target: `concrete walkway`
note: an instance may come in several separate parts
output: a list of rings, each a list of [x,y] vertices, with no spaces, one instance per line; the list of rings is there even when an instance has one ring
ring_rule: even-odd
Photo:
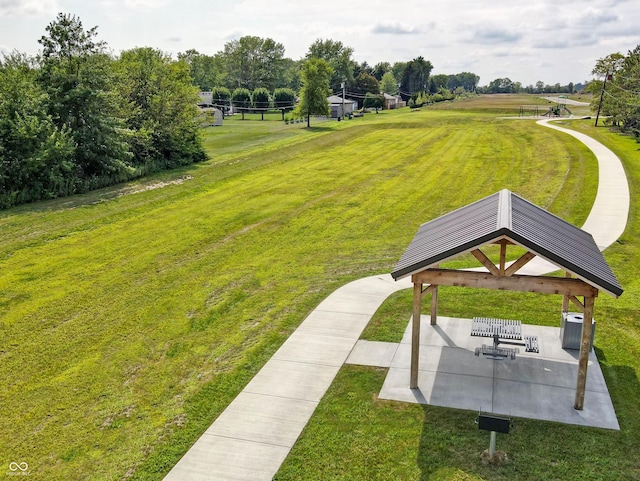
[[[389,275],[379,275],[358,280],[341,287],[319,304],[237,397],[165,477],[166,481],[235,480],[271,480],[278,470],[340,368],[350,354],[371,317],[388,296],[399,290],[411,287],[409,278],[395,283]],[[605,147],[586,136],[553,126],[546,126],[567,132],[588,145],[596,154],[600,163],[600,184],[594,208],[585,225],[602,248],[614,242],[625,229],[629,203],[628,184],[619,160]]]
[[[319,304],[238,396],[170,472],[165,479],[169,481],[232,480],[271,480],[276,473],[339,370],[349,355],[371,317],[386,298],[396,291],[410,287],[410,281],[394,282],[389,274],[361,279],[342,286]]]

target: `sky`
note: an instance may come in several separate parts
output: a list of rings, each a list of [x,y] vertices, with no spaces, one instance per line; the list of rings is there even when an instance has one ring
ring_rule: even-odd
[[[106,42],[114,54],[136,47],[152,47],[177,57],[177,53],[192,49],[210,55],[222,50],[227,42],[248,35],[270,38],[284,45],[286,57],[297,60],[305,56],[309,46],[318,38],[339,41],[354,50],[353,59],[373,65],[380,62],[408,61],[421,55],[434,65],[433,74],[452,74],[468,71],[480,76],[480,85],[486,85],[495,79],[507,77],[526,86],[541,81],[546,84],[583,82],[592,78],[591,72],[597,60],[615,52],[626,54],[640,43],[640,2],[636,0],[508,0],[450,0],[446,1],[406,0],[397,3],[378,0],[272,0],[0,0],[0,51],[5,54],[14,50],[35,55],[40,49],[37,39],[46,34],[46,27],[61,12],[78,16],[86,30],[97,25],[98,39]]]

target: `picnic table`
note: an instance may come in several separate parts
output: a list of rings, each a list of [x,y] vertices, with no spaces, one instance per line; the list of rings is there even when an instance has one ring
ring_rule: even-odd
[[[471,336],[493,338],[493,344],[476,348],[475,353],[476,356],[482,355],[488,358],[495,359],[515,359],[519,349],[517,348],[508,348],[500,347],[500,344],[504,344],[524,346],[526,352],[539,352],[537,336],[524,336],[524,342],[518,342],[523,341],[522,328],[522,323],[518,320],[474,317],[472,321],[472,325]]]

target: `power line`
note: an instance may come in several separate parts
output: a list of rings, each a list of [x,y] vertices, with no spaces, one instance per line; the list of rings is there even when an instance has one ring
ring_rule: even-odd
[[[626,89],[620,86],[615,83],[612,82],[608,85],[612,86],[616,87],[616,88],[625,92],[630,93],[634,95],[639,95],[640,97],[640,92],[636,92],[631,90]]]
[[[624,101],[616,97],[609,92],[605,90],[604,94],[611,98],[619,104],[620,104],[632,107],[636,107],[640,106],[640,101],[635,103]]]

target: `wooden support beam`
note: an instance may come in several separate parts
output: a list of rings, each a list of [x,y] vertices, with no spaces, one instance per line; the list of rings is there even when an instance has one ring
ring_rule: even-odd
[[[421,290],[421,299],[425,297],[427,294],[431,292],[435,289],[437,289],[437,286],[431,285],[429,285],[429,286]]]
[[[415,282],[413,292],[413,305],[412,328],[412,338],[411,361],[410,384],[410,389],[416,389],[418,385],[419,353],[421,307],[422,291],[422,284],[418,282]]]
[[[431,304],[430,323],[432,325],[436,325],[437,323],[437,318],[438,296],[438,287],[437,284],[432,292]]]
[[[584,304],[576,297],[574,296],[569,296],[570,301],[577,307],[580,312],[584,312],[585,308]]]
[[[505,276],[509,277],[513,275],[537,255],[531,252],[527,252],[519,258],[506,269],[504,273]]]
[[[579,279],[574,279],[540,276],[520,276],[502,277],[480,272],[460,270],[436,269],[429,269],[413,275],[412,279],[417,282],[439,285],[508,290],[524,292],[533,292],[545,294],[553,294],[592,297],[597,297],[599,291],[594,287]]]
[[[569,301],[570,299],[568,295],[563,295],[562,308],[562,312],[568,312],[569,305]],[[572,276],[570,272],[566,271],[565,272],[565,278],[571,278]]]
[[[500,271],[493,263],[483,252],[478,249],[476,249],[471,251],[471,252],[476,259],[481,262],[482,265],[487,268],[490,273],[496,276],[500,276]]]
[[[589,355],[591,344],[592,325],[593,313],[595,299],[592,297],[585,297],[584,302],[585,307],[583,317],[582,331],[579,357],[578,364],[578,370],[577,383],[574,407],[577,410],[583,410],[586,387],[587,374]]]
[[[505,275],[506,252],[507,247],[507,243],[505,241],[501,241],[503,242],[500,242],[500,256],[499,269],[500,275]]]

